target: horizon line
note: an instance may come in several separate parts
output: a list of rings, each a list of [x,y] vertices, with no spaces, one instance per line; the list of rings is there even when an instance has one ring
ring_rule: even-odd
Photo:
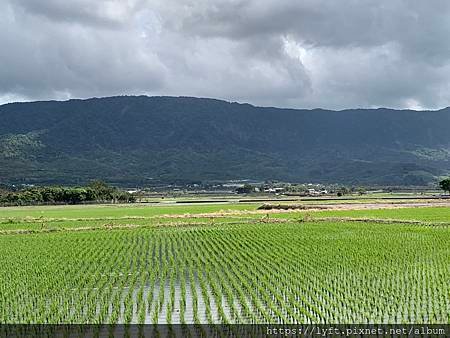
[[[393,108],[384,106],[370,107],[342,108],[344,109],[333,109],[317,107],[313,108],[293,108],[269,105],[266,106],[253,104],[248,102],[236,101],[221,98],[209,97],[206,96],[166,95],[130,94],[122,94],[120,95],[100,96],[96,96],[84,98],[53,99],[31,100],[13,101],[0,104],[0,107],[17,104],[44,103],[49,103],[53,102],[58,103],[63,103],[73,101],[81,101],[98,100],[120,98],[157,98],[169,98],[188,99],[211,100],[230,104],[249,105],[256,108],[258,108],[288,110],[301,110],[312,111],[317,110],[338,112],[342,111],[357,110],[385,110],[402,111],[425,112],[438,112],[450,108],[450,106],[436,109],[423,109],[401,108]]]

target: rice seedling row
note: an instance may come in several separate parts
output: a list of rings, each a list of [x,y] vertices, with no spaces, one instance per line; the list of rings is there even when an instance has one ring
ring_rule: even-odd
[[[396,224],[312,222],[297,222],[293,220],[280,223],[244,223],[236,225],[217,224],[203,227],[163,228],[148,228],[48,233],[0,235],[0,323],[289,323],[450,323],[450,229],[446,227],[429,227],[412,224]]]

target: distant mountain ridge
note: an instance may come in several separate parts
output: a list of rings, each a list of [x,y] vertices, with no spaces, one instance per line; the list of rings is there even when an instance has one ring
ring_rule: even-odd
[[[156,182],[185,182],[236,179],[280,180],[300,182],[331,182],[352,184],[407,185],[425,185],[450,172],[450,108],[437,111],[422,111],[379,109],[357,109],[337,111],[317,109],[313,110],[283,109],[225,102],[220,100],[185,97],[120,96],[82,100],[52,101],[7,104],[0,107],[0,183],[81,184],[92,179],[103,179],[113,183],[126,185]]]

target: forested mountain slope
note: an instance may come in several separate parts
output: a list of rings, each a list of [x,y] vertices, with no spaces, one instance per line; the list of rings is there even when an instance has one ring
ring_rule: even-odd
[[[123,96],[97,99],[19,103],[0,106],[0,183],[51,183],[80,184],[92,179],[104,179],[112,183],[125,184],[144,184],[157,181],[168,182],[183,182],[234,179],[274,179],[303,182],[338,182],[352,184],[422,185],[433,181],[450,171],[450,109],[435,111],[402,111],[386,109],[365,110],[359,109],[339,111],[266,108],[211,99],[172,97]]]

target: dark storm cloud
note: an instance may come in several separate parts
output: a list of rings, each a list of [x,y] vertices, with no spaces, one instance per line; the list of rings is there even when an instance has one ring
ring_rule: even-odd
[[[436,108],[449,105],[450,63],[450,5],[449,1],[309,0],[298,1],[252,0],[163,0],[74,0],[70,1],[48,0],[3,0],[0,5],[0,100],[63,98],[126,94],[157,94],[209,96],[266,105],[338,108],[383,106],[409,108]]]
[[[102,14],[100,6],[101,4],[94,1],[88,2],[78,1],[72,2],[68,1],[50,0],[45,1],[27,0],[16,0],[16,4],[21,7],[24,11],[33,15],[38,15],[49,20],[63,22],[69,22],[81,24],[111,27],[111,28],[119,24],[115,19]]]

